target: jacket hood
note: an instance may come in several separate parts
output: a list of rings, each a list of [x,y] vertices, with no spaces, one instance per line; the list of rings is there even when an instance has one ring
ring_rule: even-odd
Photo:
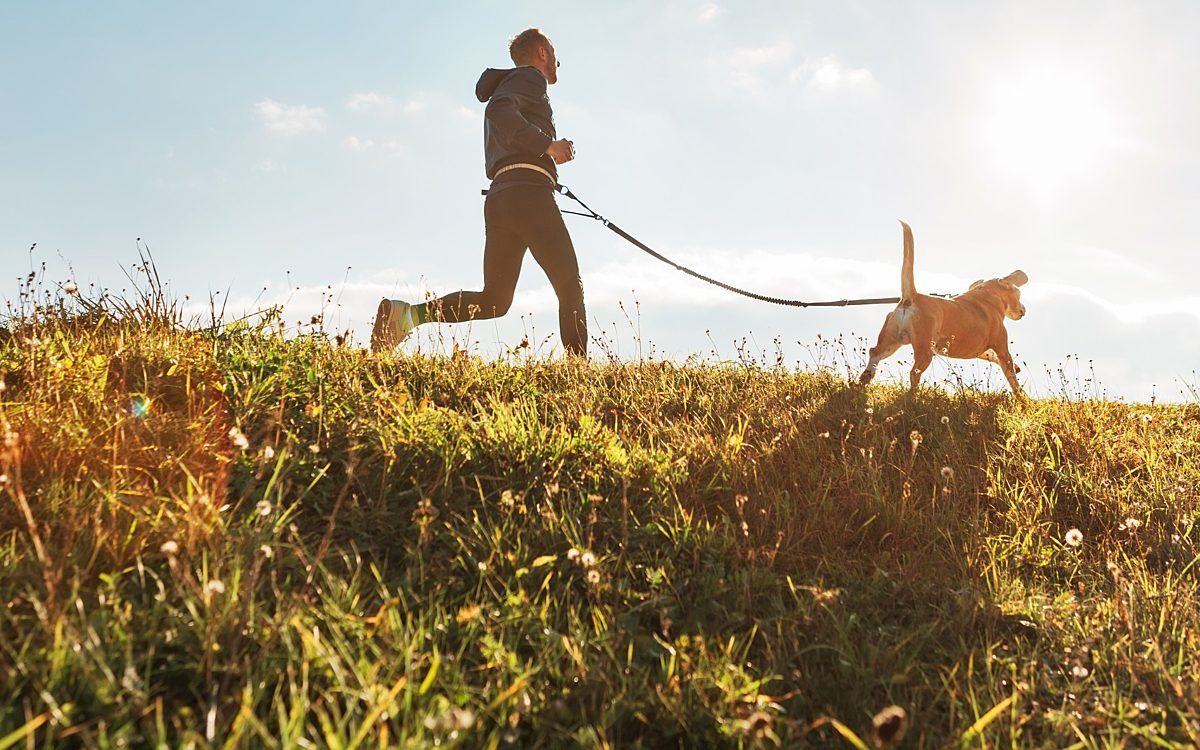
[[[488,68],[481,75],[476,86],[476,93],[477,99],[481,102],[485,102],[489,100],[496,89],[503,80],[517,68],[498,69]]]

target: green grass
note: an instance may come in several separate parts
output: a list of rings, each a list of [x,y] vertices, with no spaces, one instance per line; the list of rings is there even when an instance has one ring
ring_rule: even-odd
[[[186,330],[162,298],[86,302],[34,297],[7,318],[0,336],[0,432],[0,747],[431,747],[855,747],[876,744],[871,717],[891,705],[907,712],[901,747],[1191,747],[1200,742],[1200,618],[1197,565],[1200,553],[1200,408],[1067,399],[1016,402],[1001,393],[850,387],[842,376],[751,364],[591,363],[524,358],[372,357],[319,336],[284,339],[271,315],[262,322]]]

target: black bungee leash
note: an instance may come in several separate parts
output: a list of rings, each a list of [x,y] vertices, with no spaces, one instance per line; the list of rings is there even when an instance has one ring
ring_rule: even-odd
[[[742,289],[712,278],[682,265],[662,255],[593,210],[564,185],[557,183],[554,189],[561,194],[579,204],[587,213],[563,210],[562,213],[577,215],[596,220],[621,237],[653,257],[688,275],[731,292],[753,299],[773,304],[797,307],[839,307],[865,305],[894,304],[900,302],[901,297],[889,297],[845,299],[813,302],[769,296]],[[938,294],[930,296],[951,297],[955,295]]]

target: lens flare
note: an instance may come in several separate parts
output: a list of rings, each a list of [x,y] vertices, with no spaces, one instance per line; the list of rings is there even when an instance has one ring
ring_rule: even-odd
[[[152,400],[148,397],[144,395],[134,395],[131,400],[130,412],[134,417],[141,418],[145,418],[150,412],[152,404]]]

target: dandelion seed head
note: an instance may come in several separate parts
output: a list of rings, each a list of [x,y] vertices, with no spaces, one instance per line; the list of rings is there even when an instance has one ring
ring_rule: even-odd
[[[234,426],[229,431],[228,435],[236,447],[243,451],[249,448],[249,441],[238,427]]]
[[[74,295],[78,293],[78,287],[73,283],[67,283],[63,288],[64,292],[69,295]]]
[[[943,425],[947,425],[950,423],[950,419],[948,415],[943,415],[941,418],[941,422]]]
[[[948,481],[954,480],[955,473],[952,467],[948,466],[944,466],[941,470],[941,474],[944,479]]]
[[[875,715],[872,720],[872,727],[876,744],[880,747],[892,747],[901,741],[907,729],[907,712],[901,707],[894,704],[885,708]]]
[[[1133,517],[1129,517],[1123,522],[1122,527],[1123,528],[1131,533],[1133,533],[1142,526],[1142,520]]]
[[[593,569],[588,571],[586,575],[587,582],[592,585],[598,585],[600,582],[600,575],[599,571]]]
[[[1083,541],[1083,534],[1078,528],[1072,528],[1065,533],[1065,542],[1068,546],[1077,547],[1081,545]]]

